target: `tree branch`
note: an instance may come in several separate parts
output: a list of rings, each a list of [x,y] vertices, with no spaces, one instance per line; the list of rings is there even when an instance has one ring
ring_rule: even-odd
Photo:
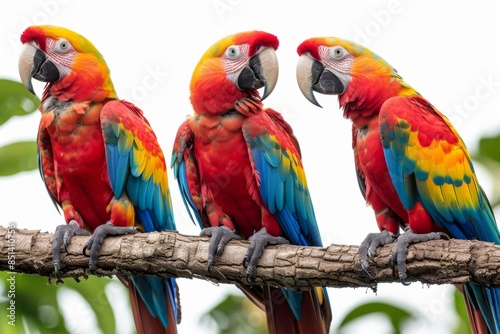
[[[163,277],[197,278],[219,283],[237,283],[248,284],[245,268],[241,264],[249,243],[245,241],[231,241],[226,247],[221,257],[217,258],[211,272],[207,271],[208,238],[204,237],[183,235],[175,232],[154,232],[105,238],[100,254],[95,275],[153,275]],[[371,267],[372,279],[362,272],[360,265],[357,246],[333,244],[325,248],[284,245],[267,247],[255,272],[255,281],[251,284],[280,286],[296,290],[307,290],[314,286],[343,287],[376,287],[377,283],[399,282],[397,271],[386,266],[391,247],[390,245],[380,248]],[[411,245],[407,255],[408,282],[418,281],[428,284],[448,284],[475,282],[500,287],[500,246],[480,241],[446,240],[436,240]],[[9,229],[0,226],[0,270],[53,277],[52,248],[52,234],[35,230]],[[88,268],[89,258],[81,253],[88,237],[74,236],[67,252],[62,250],[62,277],[79,277],[91,274]]]

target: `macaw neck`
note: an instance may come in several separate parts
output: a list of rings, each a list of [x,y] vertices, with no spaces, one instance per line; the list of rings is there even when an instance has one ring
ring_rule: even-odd
[[[191,93],[190,98],[194,111],[198,114],[215,116],[223,114],[235,108],[235,103],[239,100],[250,96],[253,94],[239,89],[224,75],[212,75],[205,78],[200,78],[191,82]]]
[[[379,76],[377,77],[353,77],[345,93],[339,96],[340,107],[344,109],[344,117],[352,120],[354,125],[361,128],[367,125],[370,120],[377,117],[383,104],[392,97],[399,96],[411,96],[420,95],[412,87],[407,84],[398,76]]]
[[[93,102],[100,102],[106,99],[117,98],[117,95],[109,75],[105,77],[99,76],[90,77],[73,72],[71,72],[58,81],[47,85],[44,92],[43,99],[44,99],[48,96],[52,96],[62,101],[67,101],[82,102],[86,101]]]

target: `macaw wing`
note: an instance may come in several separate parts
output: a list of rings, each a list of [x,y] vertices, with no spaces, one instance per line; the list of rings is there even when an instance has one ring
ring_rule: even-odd
[[[37,149],[38,167],[40,175],[44,183],[49,194],[51,199],[60,214],[59,208],[61,204],[58,199],[58,188],[59,186],[57,178],[57,173],[54,164],[51,140],[49,135],[47,131],[44,127],[40,126],[37,139]]]
[[[366,200],[366,195],[367,190],[366,183],[366,178],[360,166],[362,166],[361,165],[357,151],[356,146],[358,131],[358,129],[353,126],[352,129],[352,142],[353,140],[352,146],[354,153],[354,159],[356,175],[357,180],[360,191],[364,199]]]
[[[289,125],[285,122],[281,115],[272,109],[267,109],[262,112],[250,118],[243,123],[242,130],[249,149],[249,155],[257,176],[261,197],[271,213],[276,216],[285,235],[290,242],[297,245],[321,246],[322,244],[304,171],[301,160],[299,145],[296,140]]]
[[[177,180],[183,201],[191,220],[199,225],[202,229],[210,226],[207,215],[204,213],[202,204],[201,195],[199,174],[197,164],[192,151],[193,141],[193,133],[189,125],[189,120],[185,120],[179,128],[174,143],[171,161],[171,167],[173,170],[175,179]]]
[[[109,178],[116,199],[126,194],[134,206],[145,232],[169,230],[176,230],[173,215],[173,211],[167,177],[165,160],[157,139],[148,122],[143,116],[142,111],[130,103],[123,101],[112,101],[105,104],[101,112],[101,122],[105,145],[106,156]]]
[[[396,97],[387,101],[381,108],[379,120],[382,141],[386,161],[392,181],[405,208],[410,210],[419,200],[436,223],[450,232],[453,237],[463,239],[476,239],[500,243],[499,232],[489,202],[477,181],[469,153],[456,131],[445,117],[424,99],[420,97]]]

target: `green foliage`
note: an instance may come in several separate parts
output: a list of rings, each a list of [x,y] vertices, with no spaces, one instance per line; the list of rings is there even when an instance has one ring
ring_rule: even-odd
[[[475,158],[483,159],[488,158],[500,164],[500,134],[490,137],[484,137],[480,139],[479,144],[479,155]]]
[[[458,323],[455,328],[453,332],[455,334],[472,334],[471,328],[466,309],[465,301],[463,295],[455,288],[454,295],[454,300],[455,310],[458,317]]]
[[[385,316],[391,325],[392,327],[392,333],[397,334],[401,333],[406,322],[415,318],[410,311],[404,309],[404,308],[387,303],[381,302],[367,302],[356,307],[349,312],[340,323],[337,329],[339,332],[348,325],[363,318],[368,315],[375,314],[379,314]]]
[[[0,79],[0,125],[5,124],[12,116],[22,116],[27,115],[35,111],[39,105],[39,101],[38,97],[32,94],[26,89],[22,83],[6,79]]]
[[[69,289],[81,295],[87,302],[97,320],[97,324],[103,333],[116,333],[116,323],[114,314],[104,290],[109,283],[117,280],[91,276],[79,283],[71,279],[66,279],[64,285],[47,284],[47,278],[38,276],[15,274],[0,271],[0,291],[4,290],[0,298],[0,308],[6,310],[10,305],[11,300],[15,302],[15,327],[11,325],[4,318],[0,323],[0,333],[10,333],[14,334],[27,332],[52,333],[70,333],[58,300],[58,293],[61,293],[61,289]],[[68,312],[82,312],[81,318],[83,322],[88,315],[86,310],[73,309]],[[125,287],[118,283],[125,294]],[[15,293],[9,296],[10,291]]]
[[[36,169],[38,165],[37,160],[37,147],[35,141],[23,141],[9,144],[0,147],[0,161],[6,161],[9,163],[0,163],[0,176],[9,176],[24,171],[28,171]]]
[[[15,116],[20,116],[27,115],[35,111],[39,104],[39,100],[36,96],[31,94],[21,83],[5,79],[0,79],[0,125],[4,124],[11,118]],[[20,172],[33,170],[37,168],[36,145],[35,141],[21,142],[13,143],[0,147],[0,176],[9,176]]]
[[[201,317],[200,322],[206,325],[215,323],[218,329],[218,334],[231,334],[246,333],[263,334],[267,333],[267,327],[265,314],[244,296],[229,294],[220,303],[216,305],[208,312]]]
[[[492,193],[489,197],[490,204],[494,207],[500,205],[500,149],[499,151],[500,143],[500,134],[489,137],[484,137],[479,140],[478,151],[475,155],[472,156],[473,159],[481,163],[488,171],[491,178],[491,185],[490,185],[493,189]]]

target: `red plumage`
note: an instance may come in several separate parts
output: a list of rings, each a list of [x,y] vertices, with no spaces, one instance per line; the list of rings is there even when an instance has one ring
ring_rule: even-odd
[[[299,146],[291,127],[277,111],[263,107],[258,89],[263,87],[268,94],[273,89],[277,79],[277,66],[274,50],[280,44],[274,35],[258,31],[253,31],[229,36],[215,43],[204,55],[194,71],[191,83],[191,100],[195,113],[179,127],[173,150],[172,163],[185,203],[193,211],[202,230],[202,235],[211,235],[208,265],[210,269],[215,257],[222,252],[225,244],[232,238],[250,239],[251,244],[243,262],[247,267],[247,274],[250,280],[263,248],[269,243],[289,243],[320,246],[321,242],[302,165]],[[330,325],[331,313],[326,290],[321,289],[299,293],[265,286],[261,288],[242,285],[237,285],[251,300],[266,312],[269,333],[327,333]]]
[[[442,238],[477,239],[500,244],[500,234],[489,202],[477,181],[470,156],[458,133],[442,114],[401,78],[395,69],[372,51],[358,44],[337,37],[309,38],[298,47],[300,58],[297,68],[297,81],[302,92],[309,101],[318,105],[312,91],[338,95],[340,105],[344,112],[344,116],[352,121],[353,136],[352,140],[358,183],[367,203],[374,209],[380,233],[370,233],[360,245],[360,260],[362,268],[368,275],[369,258],[374,256],[378,247],[395,241],[388,264],[396,264],[402,284],[407,279],[405,256],[410,243]],[[469,283],[457,286],[464,295],[474,333],[495,333],[499,331],[500,290]],[[404,229],[405,233],[400,234],[400,228]]]
[[[117,99],[107,66],[102,56],[90,42],[80,35],[65,28],[50,26],[36,26],[27,28],[20,39],[25,44],[20,57],[20,73],[24,84],[32,92],[31,78],[47,82],[39,108],[41,115],[38,137],[40,171],[43,180],[54,202],[62,208],[66,224],[57,227],[53,240],[53,257],[56,277],[60,280],[60,257],[62,242],[66,247],[73,235],[92,235],[84,249],[90,256],[90,271],[96,270],[98,253],[103,239],[110,234],[117,235],[158,230],[175,229],[164,158],[156,137],[141,110],[131,103]],[[177,333],[176,324],[180,321],[179,296],[175,279],[165,279],[154,277],[130,276],[122,279],[129,289],[132,303],[132,310],[138,333]]]

